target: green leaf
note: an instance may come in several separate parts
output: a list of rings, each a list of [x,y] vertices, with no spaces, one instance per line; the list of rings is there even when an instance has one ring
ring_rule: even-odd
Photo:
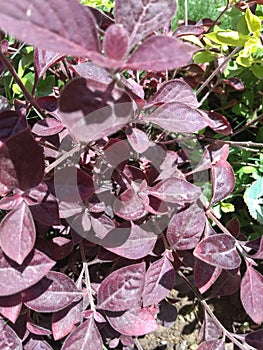
[[[222,212],[227,213],[236,211],[235,210],[235,208],[233,204],[229,203],[222,202],[220,203]]]
[[[245,17],[247,24],[248,28],[251,34],[252,33],[256,35],[254,36],[260,37],[261,21],[258,17],[253,14],[252,13],[248,7],[246,10]]]
[[[256,220],[262,224],[263,224],[263,176],[256,181],[245,191],[244,196],[244,200],[248,208],[250,215]]]
[[[244,35],[236,31],[227,30],[225,31],[219,31],[207,34],[206,35],[209,39],[217,43],[222,44],[226,44],[230,46],[243,46],[251,37],[248,35]]]
[[[252,72],[256,78],[262,80],[263,78],[263,66],[258,64],[253,64],[251,68]]]
[[[217,54],[209,51],[198,51],[194,56],[194,62],[199,64],[203,64],[204,63],[213,61],[217,56]]]

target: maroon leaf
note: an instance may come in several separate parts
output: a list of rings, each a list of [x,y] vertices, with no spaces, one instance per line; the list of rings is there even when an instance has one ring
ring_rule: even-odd
[[[206,31],[205,30],[203,26],[193,25],[182,25],[177,28],[173,34],[173,36],[178,37],[184,36],[187,35],[193,35],[197,36],[202,34]]]
[[[207,312],[208,311],[204,311],[204,320],[202,326],[201,333],[202,331],[202,340],[204,341],[217,340],[222,337],[222,330],[213,320]]]
[[[143,262],[141,263],[132,265],[124,267],[113,272],[109,276],[104,279],[99,288],[98,293],[98,308],[111,311],[124,311],[137,305],[142,296],[145,280],[145,263]]]
[[[136,307],[123,313],[107,313],[107,318],[112,327],[122,334],[129,336],[139,336],[154,332],[158,327],[158,325],[152,313],[146,308],[142,309],[140,307]]]
[[[202,261],[198,259],[195,260],[194,272],[195,282],[201,294],[205,293],[215,282],[219,276],[222,270],[221,268],[213,266]]]
[[[191,60],[193,54],[196,50],[193,46],[183,43],[176,39],[169,37],[160,35],[151,37],[142,43],[136,51],[132,54],[127,62],[127,67],[134,70],[140,70],[157,71],[170,70],[181,67],[188,64]],[[180,55],[177,53],[180,52]],[[160,50],[159,48],[163,48]]]
[[[27,326],[26,324],[28,330],[32,333],[36,335],[51,335],[52,332],[48,329],[40,326],[32,322],[27,322]]]
[[[38,250],[34,250],[25,260],[23,264],[19,265],[4,256],[2,252],[0,252],[0,296],[6,296],[10,295],[15,294],[28,288],[35,284],[43,278],[56,263]]]
[[[86,143],[105,137],[119,130],[128,123],[133,116],[134,112],[134,107],[128,94],[121,89],[110,84],[105,84],[97,82],[93,80],[79,78],[70,82],[64,89],[61,95],[60,102],[60,115],[64,124],[72,135],[79,141]]]
[[[101,83],[105,84],[109,84],[112,82],[112,78],[108,71],[92,62],[84,62],[77,65],[71,65],[70,68],[81,77],[90,79],[101,82]]]
[[[226,136],[232,133],[232,129],[231,125],[226,118],[222,115],[216,112],[212,111],[206,111],[208,112],[202,111],[202,113],[206,118],[208,124],[210,128],[211,128],[218,133],[223,135]]]
[[[0,313],[8,319],[13,323],[15,323],[20,313],[22,306],[22,301],[21,294],[19,293],[11,296],[5,297],[0,297]]]
[[[77,202],[85,200],[91,196],[94,192],[94,187],[92,177],[82,170],[72,166],[68,166],[57,171],[54,175],[55,189],[56,197],[60,200],[67,202]]]
[[[48,226],[59,225],[60,223],[59,211],[57,198],[50,193],[48,193],[46,197],[43,200],[43,201],[36,205],[31,206],[30,209],[35,220],[36,220]]]
[[[233,191],[235,184],[235,177],[234,172],[231,165],[225,160],[219,160],[216,164],[212,166],[211,170],[212,190],[212,197],[210,202],[210,206],[211,205],[220,201],[228,196]]]
[[[74,329],[75,325],[79,323],[81,321],[82,317],[82,304],[83,303],[79,302],[78,303],[72,304],[67,307],[64,309],[59,311],[52,314],[52,328],[53,336],[55,340],[58,340],[66,336]]]
[[[71,304],[75,300],[81,299],[81,294],[72,280],[64,274],[57,272],[49,272],[44,279],[41,280],[38,284],[24,292],[25,305],[31,309],[40,312],[55,312],[61,310]]]
[[[178,102],[186,105],[193,108],[198,108],[199,103],[193,90],[189,85],[182,80],[178,79],[174,79],[167,82],[161,85],[159,89],[151,99],[149,100],[148,105],[157,104],[155,105],[162,104],[172,102]]]
[[[10,258],[16,262],[21,265],[32,250],[34,246],[36,236],[35,227],[32,215],[26,203],[22,202],[20,206],[8,213],[4,218],[1,223],[0,228],[1,235],[0,236],[0,245],[4,253]]]
[[[263,276],[259,272],[254,269],[252,265],[248,265],[244,276],[241,282],[240,298],[244,308],[247,313],[255,323],[260,324],[263,320],[263,316],[262,312],[263,306]]]
[[[26,120],[22,114],[17,111],[5,111],[0,113],[0,139],[3,143],[4,142],[9,138],[27,129],[27,125]]]
[[[250,345],[254,347],[259,350],[263,350],[263,330],[261,329],[258,330],[252,333],[247,334],[245,338],[246,342]]]
[[[143,305],[144,307],[152,305],[157,305],[160,301],[164,299],[173,287],[175,280],[175,272],[172,264],[166,256],[165,256],[151,264],[146,273],[145,287],[143,294]]]
[[[30,338],[26,343],[24,346],[24,350],[53,350],[51,346],[45,341],[42,339],[36,339]]]
[[[145,225],[136,225],[131,222],[131,228],[121,228],[119,227],[115,229],[116,235],[120,234],[123,235],[123,230],[130,231],[125,241],[120,245],[117,241],[115,247],[108,247],[104,245],[106,249],[116,254],[129,259],[139,259],[148,255],[152,250],[157,240],[157,236],[148,229],[150,228]]]
[[[18,207],[23,201],[23,194],[21,193],[17,194],[16,194],[9,196],[4,197],[0,199],[0,209],[5,210],[11,210]]]
[[[59,0],[55,2],[51,0],[45,0],[45,11],[43,11],[43,4],[41,0],[36,0],[33,2],[29,0],[16,0],[3,4],[0,19],[1,28],[9,33],[21,41],[29,43],[39,48],[45,49],[75,56],[86,56],[89,51],[99,51],[99,46],[94,18],[90,12],[83,8],[77,1],[71,0]],[[70,24],[67,20],[70,19]]]
[[[151,195],[160,199],[167,202],[180,204],[185,203],[189,203],[194,201],[198,199],[201,193],[201,189],[198,187],[184,180],[177,178],[171,178],[160,182],[153,187],[147,189]]]
[[[224,339],[220,340],[211,340],[204,342],[200,345],[198,347],[196,350],[225,350],[224,343],[225,345]]]
[[[223,270],[217,279],[214,283],[211,291],[209,294],[209,298],[218,297],[220,296],[231,295],[238,291],[240,287],[240,285],[241,279],[239,270],[235,269],[233,270]]]
[[[53,65],[59,61],[63,58],[63,55],[57,53],[49,50],[45,50],[37,49],[37,47],[34,51],[34,64],[36,72],[37,72],[38,78],[40,78],[45,75],[46,71]]]
[[[32,136],[31,132],[28,128],[7,139],[4,144],[0,145],[0,160],[1,164],[0,173],[0,181],[6,186],[10,188],[19,187],[23,190],[26,190],[38,185],[42,180],[44,173],[44,158],[42,149],[36,142]]]
[[[21,340],[12,328],[7,324],[1,323],[0,328],[0,347],[1,349],[10,350],[14,350],[12,349],[19,350],[23,350],[22,342]]]
[[[64,127],[62,123],[57,120],[53,118],[47,118],[40,121],[33,125],[32,132],[39,136],[47,136],[54,135],[60,132]]]
[[[117,23],[122,24],[129,34],[129,43],[131,48],[142,39],[144,38],[167,23],[173,16],[177,8],[177,4],[172,0],[166,0],[161,2],[157,2],[153,0],[139,1],[133,0],[128,2],[124,2],[121,0],[116,0],[114,12],[116,21]]]
[[[199,243],[196,247],[193,253],[196,257],[205,262],[214,266],[229,270],[239,267],[241,263],[241,259],[236,249],[235,244],[235,239],[232,237],[225,234],[219,234],[211,236],[205,238],[201,241]]]
[[[167,239],[171,246],[178,250],[185,250],[194,248],[199,241],[203,232],[206,220],[205,214],[203,209],[198,206],[196,202],[189,207],[189,208],[178,213],[175,213],[168,225],[167,232]]]
[[[132,147],[136,152],[141,153],[145,152],[148,148],[150,144],[149,138],[148,137],[146,133],[139,129],[134,127],[135,128],[129,128],[127,134],[127,139]]]
[[[125,28],[121,25],[117,24],[112,24],[106,31],[104,36],[103,47],[105,54],[111,59],[118,60],[122,60],[126,53],[127,53],[129,40],[128,33]]]
[[[143,111],[147,114],[142,118],[144,119],[157,124],[161,127],[171,132],[186,133],[194,133],[206,127],[207,123],[204,117],[196,110],[185,104],[178,102],[168,102],[161,106],[156,108],[153,113],[148,114],[147,108]]]
[[[62,350],[70,350],[83,349],[87,350],[102,349],[103,345],[101,337],[93,318],[91,317],[77,328],[68,336],[63,345],[61,349]]]

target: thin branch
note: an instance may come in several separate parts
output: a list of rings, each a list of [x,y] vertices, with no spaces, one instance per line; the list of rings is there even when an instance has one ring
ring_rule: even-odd
[[[236,345],[242,350],[256,350],[256,349],[246,344],[245,345],[241,343],[238,339],[236,339],[234,335],[226,329],[223,325],[214,314],[210,307],[207,303],[203,298],[203,297],[197,289],[193,287],[189,280],[188,279],[182,272],[183,271],[178,270],[177,272],[179,275],[187,284],[193,292],[213,321],[223,332],[226,337],[228,338]]]
[[[19,77],[12,65],[7,58],[2,52],[0,49],[0,59],[4,64],[11,74],[15,81],[18,85],[22,91],[25,97],[28,101],[39,113],[43,118],[46,118],[46,114],[45,113],[40,107],[32,95],[26,88]]]
[[[188,25],[188,0],[184,0],[184,19],[185,25]]]
[[[84,271],[85,273],[85,283],[87,291],[90,304],[91,310],[95,312],[96,311],[96,307],[94,301],[92,293],[92,289],[91,285],[89,272],[88,265],[85,254],[84,250],[83,245],[84,244],[80,243],[80,251],[83,264]]]
[[[45,170],[45,174],[47,174],[57,166],[60,164],[65,160],[81,149],[81,146],[78,144],[72,149],[64,154],[59,158],[48,166],[47,166]]]
[[[210,32],[219,21],[221,18],[228,10],[231,6],[230,1],[227,0],[227,4],[223,11],[221,12],[213,23],[212,25],[207,32],[208,33]]]
[[[237,135],[245,130],[251,126],[262,120],[263,120],[263,114],[260,115],[260,116],[253,120],[252,120],[242,127],[233,133],[232,136],[233,137]]]
[[[196,92],[196,96],[198,96],[202,91],[210,82],[218,73],[223,66],[239,51],[240,47],[241,46],[237,46],[225,59],[213,72],[205,81],[199,88]]]

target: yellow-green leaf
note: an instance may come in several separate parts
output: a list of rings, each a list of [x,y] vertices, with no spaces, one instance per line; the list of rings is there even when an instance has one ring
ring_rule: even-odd
[[[229,203],[222,202],[220,203],[221,205],[221,210],[225,213],[234,212],[235,210],[235,208],[233,204]]]
[[[204,63],[213,61],[217,56],[217,54],[209,51],[198,51],[194,56],[194,62],[198,64],[202,64]]]
[[[254,34],[258,37],[260,37],[261,22],[260,18],[256,16],[253,14],[252,13],[248,7],[246,10],[245,17],[249,31]]]

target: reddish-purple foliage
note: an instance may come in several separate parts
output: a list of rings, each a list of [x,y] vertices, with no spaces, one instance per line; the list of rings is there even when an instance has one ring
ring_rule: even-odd
[[[0,112],[0,206],[1,212],[0,241],[0,349],[36,349],[52,349],[50,340],[61,341],[62,350],[101,350],[104,346],[132,349],[135,337],[155,331],[160,323],[171,327],[177,316],[176,308],[167,297],[174,286],[177,270],[185,267],[194,274],[195,283],[200,293],[207,293],[211,297],[233,294],[239,289],[242,303],[249,317],[258,324],[262,323],[263,293],[263,278],[253,259],[262,259],[262,241],[252,242],[238,241],[240,228],[238,222],[232,220],[220,234],[213,230],[206,217],[213,218],[212,206],[232,193],[235,183],[234,173],[228,160],[229,145],[220,140],[200,145],[197,138],[212,132],[226,136],[232,133],[231,124],[220,113],[201,110],[195,93],[184,75],[179,79],[170,79],[164,72],[189,65],[196,48],[180,39],[184,35],[203,35],[206,26],[184,26],[168,36],[165,27],[173,17],[177,7],[175,0],[115,0],[115,20],[97,10],[82,6],[75,0],[21,0],[1,1],[0,27],[18,39],[34,45],[35,86],[53,65],[64,59],[69,80],[58,96],[41,96],[34,101],[47,114],[31,127],[25,117],[27,110],[18,104],[17,110]],[[198,350],[223,350],[225,341],[217,324],[205,313]],[[246,343],[262,350],[262,330],[244,336]],[[236,89],[242,89],[238,80],[224,81]],[[206,181],[211,186],[211,197],[203,192]],[[242,258],[246,261],[247,271],[240,269]],[[185,146],[184,139],[194,141],[194,146]],[[143,79],[136,75],[137,70],[144,70]],[[204,175],[204,184],[197,180],[199,175]],[[254,249],[253,255],[247,255],[248,249]],[[129,78],[123,72],[128,72]]]

